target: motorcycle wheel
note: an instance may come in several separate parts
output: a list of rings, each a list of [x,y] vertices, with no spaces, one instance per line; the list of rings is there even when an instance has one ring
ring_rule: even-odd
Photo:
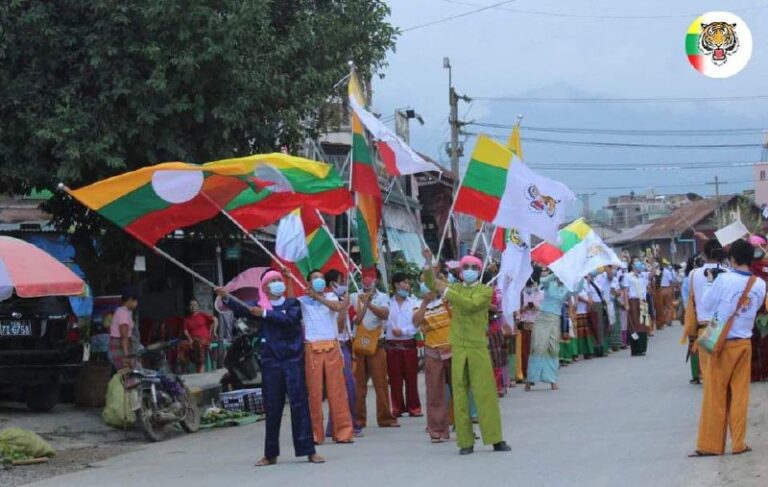
[[[198,431],[200,427],[200,414],[199,409],[189,389],[185,388],[186,393],[184,397],[180,398],[180,401],[185,409],[185,418],[179,424],[186,433],[193,433]]]
[[[165,425],[156,423],[152,420],[153,412],[153,407],[150,395],[148,392],[142,393],[141,402],[141,407],[137,412],[137,423],[139,428],[147,439],[152,442],[162,441],[165,436]]]

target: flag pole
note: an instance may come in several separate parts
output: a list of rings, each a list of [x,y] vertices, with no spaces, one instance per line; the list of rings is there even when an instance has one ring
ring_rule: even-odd
[[[356,273],[360,273],[362,276],[362,271],[358,265],[352,261],[351,257],[347,254],[336,239],[328,226],[322,216],[321,212],[317,209],[315,209],[316,214],[320,218],[321,224],[323,228],[331,239],[335,249],[337,250],[344,260],[347,260],[351,264],[351,268],[349,265],[347,269],[352,275],[352,266]]]
[[[285,267],[275,254],[268,249],[262,242],[253,235],[239,222],[224,209],[219,206],[219,211],[228,219],[240,229],[242,233],[248,237],[252,241],[260,248],[274,261],[283,268]],[[295,276],[291,270],[290,276],[293,280],[303,291],[307,287],[302,283],[300,279]],[[215,204],[208,196],[202,193],[210,201]]]
[[[155,245],[151,245],[137,238],[141,242],[157,254],[163,257],[181,269],[210,287],[215,290],[221,287],[217,285],[197,272],[175,258]],[[63,191],[67,194],[74,200],[81,204],[82,204],[69,187],[60,182],[57,187],[59,190]],[[234,296],[230,294],[228,298],[249,309],[251,306]],[[135,238],[135,235],[130,234]]]
[[[455,205],[458,198],[454,197],[448,212],[445,225],[444,226],[437,253],[435,257],[436,262],[440,262],[441,253],[447,234],[448,229],[451,224],[451,217],[454,211]],[[457,193],[462,188],[460,183]]]
[[[483,235],[486,223],[485,221],[481,221],[481,226],[474,238],[473,243],[471,249],[471,254],[474,255],[477,249],[481,235]],[[486,251],[487,253],[487,248]]]
[[[486,237],[484,231],[481,231],[482,240],[486,249],[486,254],[484,258],[481,273],[481,279],[488,265],[490,258],[492,249],[492,245],[489,245]]]

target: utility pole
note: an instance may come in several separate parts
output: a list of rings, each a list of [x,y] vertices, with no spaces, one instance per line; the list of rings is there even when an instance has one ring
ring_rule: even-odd
[[[579,193],[578,196],[582,203],[582,216],[585,220],[589,221],[590,217],[590,210],[589,201],[590,197],[595,195],[598,193],[593,192],[591,193]]]
[[[456,196],[460,180],[459,157],[463,156],[463,147],[459,146],[459,138],[460,128],[465,124],[458,118],[458,105],[459,99],[468,102],[472,100],[468,97],[457,94],[452,83],[452,68],[449,57],[443,57],[443,67],[448,70],[449,78],[449,96],[450,116],[449,121],[451,132],[451,140],[449,149],[449,153],[451,160],[451,169],[454,178],[453,183],[453,195]]]
[[[727,184],[727,182],[721,181],[717,175],[714,178],[714,182],[707,182],[706,185],[715,185],[715,194],[717,203],[717,207],[716,214],[718,222],[719,227],[723,226],[721,206],[720,197],[719,186],[722,184]]]

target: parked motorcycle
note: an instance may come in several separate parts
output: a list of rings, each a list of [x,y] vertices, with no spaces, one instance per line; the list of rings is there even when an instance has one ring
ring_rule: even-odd
[[[237,390],[247,388],[260,387],[262,379],[259,350],[253,333],[244,321],[238,319],[234,328],[235,336],[224,357],[224,365],[227,371],[220,381],[223,391]]]
[[[200,414],[197,404],[180,376],[171,373],[168,367],[164,352],[178,345],[182,340],[172,340],[151,345],[136,354],[135,358],[153,359],[158,365],[158,370],[139,368],[133,370],[127,374],[124,384],[127,391],[135,392],[136,402],[134,407],[137,417],[137,425],[148,440],[154,442],[161,441],[165,436],[166,427],[178,423],[185,432],[192,433],[198,431],[200,424]]]

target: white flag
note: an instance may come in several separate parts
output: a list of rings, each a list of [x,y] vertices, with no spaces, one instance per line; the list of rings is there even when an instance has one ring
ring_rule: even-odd
[[[726,246],[734,242],[749,233],[748,229],[744,225],[740,220],[736,220],[736,221],[715,232],[716,237],[722,246]]]
[[[502,255],[497,287],[502,292],[502,310],[507,323],[514,323],[513,313],[521,308],[521,293],[533,271],[530,255],[531,251],[530,234],[512,229],[504,251]]]
[[[558,259],[550,264],[549,267],[566,287],[572,291],[576,289],[579,281],[587,274],[605,265],[620,266],[622,263],[613,250],[607,246],[593,230],[589,229],[588,233],[577,243]]]
[[[300,209],[297,209],[282,218],[279,223],[276,234],[275,248],[275,252],[279,258],[289,262],[297,262],[309,255],[304,227],[301,218]]]
[[[557,242],[558,230],[560,226],[566,219],[566,207],[576,199],[575,194],[565,185],[557,181],[538,175],[522,162],[512,162],[509,167],[504,192],[501,199],[499,208],[493,223],[504,228],[510,228],[514,227],[538,236],[553,243]]]

